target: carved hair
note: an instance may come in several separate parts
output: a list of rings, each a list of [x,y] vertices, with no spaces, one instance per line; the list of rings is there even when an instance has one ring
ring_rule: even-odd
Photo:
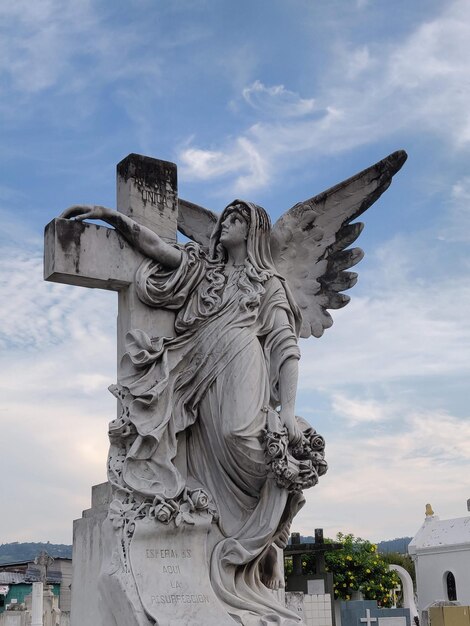
[[[227,253],[220,239],[222,224],[228,215],[238,211],[248,224],[247,243],[247,256],[244,263],[245,267],[245,274],[239,278],[238,286],[241,292],[240,303],[241,309],[252,310],[259,306],[264,290],[264,284],[268,279],[277,274],[271,255],[270,246],[271,223],[268,215],[263,208],[254,204],[237,199],[228,205],[219,217],[211,237],[210,248],[210,259],[217,265],[208,274],[212,271],[211,281],[214,285],[210,295],[216,295],[212,292],[217,291],[216,282],[217,274],[221,271],[219,266],[227,261]],[[221,298],[221,293],[217,293],[217,297]]]
[[[210,249],[210,255],[212,259],[221,262],[226,261],[226,252],[220,241],[222,224],[228,214],[238,211],[248,223],[247,246],[247,258],[246,267],[249,277],[260,282],[265,282],[268,278],[277,273],[272,259],[270,247],[271,225],[270,218],[264,209],[256,204],[236,199],[226,207],[218,219],[211,238]]]

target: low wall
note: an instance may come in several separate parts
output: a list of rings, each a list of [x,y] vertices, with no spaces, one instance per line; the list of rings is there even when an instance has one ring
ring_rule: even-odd
[[[6,611],[0,614],[0,626],[31,626],[31,615],[30,611]],[[60,616],[60,626],[70,626],[70,612],[62,612]],[[44,623],[47,624],[47,621]]]

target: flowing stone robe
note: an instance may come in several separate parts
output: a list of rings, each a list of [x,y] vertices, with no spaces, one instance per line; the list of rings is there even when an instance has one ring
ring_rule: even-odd
[[[211,497],[207,506],[217,512],[210,539],[211,582],[215,592],[235,622],[250,626],[269,624],[299,624],[300,618],[275,602],[272,594],[260,581],[258,564],[270,545],[285,510],[299,507],[299,498],[289,498],[288,490],[280,488],[268,473],[263,442],[267,413],[279,405],[279,375],[282,364],[289,358],[299,358],[296,333],[298,322],[296,311],[282,280],[272,272],[257,272],[249,260],[226,276],[223,264],[209,258],[196,243],[178,246],[182,253],[182,262],[176,270],[169,270],[148,259],[137,271],[136,282],[139,297],[146,305],[177,310],[174,338],[150,337],[138,329],[128,334],[127,351],[120,366],[119,383],[126,392],[130,418],[138,434],[123,463],[122,476],[125,485],[135,492],[167,502],[178,497],[185,488],[204,490]]]

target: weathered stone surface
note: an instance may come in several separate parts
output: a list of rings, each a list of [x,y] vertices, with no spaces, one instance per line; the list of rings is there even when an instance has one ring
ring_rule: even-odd
[[[174,522],[160,527],[157,535],[154,521],[146,519],[136,522],[136,528],[131,542],[130,551],[131,566],[141,601],[148,614],[158,622],[170,626],[197,626],[201,624],[208,626],[233,626],[234,622],[228,615],[212,589],[210,582],[209,565],[206,552],[207,546],[207,537],[213,517],[208,515],[199,517],[192,526],[185,525],[175,526]]]
[[[117,291],[128,287],[133,281],[136,268],[143,258],[141,254],[132,249],[114,229],[87,223],[74,222],[69,220],[56,218],[45,227],[45,241],[44,278],[49,281]]]
[[[0,626],[27,626],[27,622],[29,622],[28,617],[25,613],[15,612],[16,611],[7,611],[0,615]]]
[[[177,183],[177,169],[174,163],[160,160],[136,154],[130,154],[117,165],[117,202],[120,212],[130,217],[159,235],[164,241],[173,242],[176,238],[176,224],[178,212]]]
[[[104,483],[92,487],[92,507],[84,511],[82,518],[74,521],[73,532],[73,554],[72,558],[73,566],[71,612],[73,618],[73,624],[79,625],[93,624],[100,625],[100,605],[102,601],[98,593],[98,585],[99,575],[103,561],[103,541],[101,528],[103,522],[106,518],[111,497],[111,487],[109,483]]]
[[[32,584],[32,605],[31,622],[31,626],[43,626],[43,582],[36,582]]]
[[[290,610],[299,615],[300,618],[304,618],[304,592],[286,592],[285,597],[286,601],[286,605]]]

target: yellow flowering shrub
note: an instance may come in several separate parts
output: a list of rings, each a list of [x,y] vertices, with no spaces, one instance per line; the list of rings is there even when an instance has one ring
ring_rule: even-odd
[[[345,535],[338,533],[335,542],[343,544],[343,549],[326,553],[325,558],[327,569],[333,573],[335,585],[334,590],[335,597],[347,600],[351,599],[353,591],[362,591],[366,600],[376,600],[380,606],[387,607],[392,606],[392,591],[399,583],[399,579],[396,573],[388,569],[388,565],[377,552],[376,546],[367,540],[356,538],[351,534]]]

